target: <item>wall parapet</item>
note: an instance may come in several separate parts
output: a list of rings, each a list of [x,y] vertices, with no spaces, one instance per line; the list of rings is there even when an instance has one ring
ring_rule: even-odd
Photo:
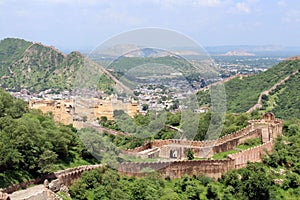
[[[63,182],[60,183],[65,185],[69,185],[64,181],[72,179],[76,176],[78,178],[79,176],[77,175],[81,175],[82,172],[87,171],[98,168],[103,167],[103,165],[102,164],[98,164],[96,165],[87,165],[76,167],[58,171],[58,172],[48,174],[41,177],[17,184],[14,184],[6,188],[1,189],[0,192],[7,193],[9,194],[21,189],[23,189],[29,186],[30,185],[36,184],[40,184],[44,182],[44,180],[48,179],[52,180],[53,179],[59,179]]]
[[[228,155],[227,158],[231,159],[235,161],[235,168],[238,169],[246,166],[248,162],[261,162],[262,160],[262,155],[266,153],[266,151],[269,152],[273,150],[273,142],[272,140],[270,141],[265,143],[258,146],[257,146],[244,150],[240,152]]]

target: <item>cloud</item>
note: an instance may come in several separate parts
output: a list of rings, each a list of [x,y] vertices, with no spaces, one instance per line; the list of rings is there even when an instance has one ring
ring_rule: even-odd
[[[119,11],[116,11],[110,8],[108,8],[104,10],[98,13],[97,12],[98,18],[99,20],[107,23],[120,24],[124,24],[128,25],[133,26],[141,25],[142,21],[140,18],[135,18],[137,17],[132,16],[127,13]]]
[[[285,1],[283,0],[279,0],[277,3],[278,6],[281,7],[286,7],[287,5]]]
[[[238,12],[243,13],[250,13],[250,9],[248,5],[244,2],[238,2],[237,4],[236,2],[235,8]]]
[[[93,5],[98,3],[97,0],[45,0],[46,3],[53,4],[66,4],[64,5],[68,4],[66,5],[82,4]],[[102,1],[100,2],[104,3],[107,1]],[[39,0],[32,0],[35,1],[39,2]]]
[[[219,0],[194,0],[193,3],[193,5],[199,5],[205,7],[215,7],[221,5],[222,2]]]
[[[222,4],[222,1],[220,0],[184,0],[186,1],[180,0],[151,0],[148,2],[153,2],[158,5],[164,7],[162,8],[166,8],[173,9],[177,7],[178,8],[181,6],[191,6],[208,7],[216,7]]]
[[[282,22],[291,24],[298,23],[296,24],[300,23],[300,11],[295,9],[291,9],[293,10],[288,10],[282,18],[281,20]]]

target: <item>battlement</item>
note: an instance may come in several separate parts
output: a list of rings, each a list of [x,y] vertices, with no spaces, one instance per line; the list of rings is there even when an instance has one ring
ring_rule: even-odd
[[[155,151],[159,157],[172,159],[169,161],[130,163],[121,163],[118,170],[128,175],[143,176],[147,170],[156,170],[164,176],[168,176],[172,178],[177,178],[181,177],[185,174],[192,175],[204,174],[211,177],[218,178],[225,172],[231,169],[238,169],[247,165],[247,162],[261,162],[263,154],[273,150],[273,140],[282,134],[282,121],[276,119],[272,113],[266,113],[262,120],[250,120],[249,125],[242,129],[231,134],[222,137],[216,140],[194,141],[173,139],[165,140],[155,140],[140,147],[127,151],[133,153],[143,153],[142,150],[150,155],[152,151],[147,151],[147,149],[156,148],[160,148],[159,154]],[[214,154],[234,149],[238,145],[243,144],[247,139],[261,138],[262,144],[237,153],[228,155],[226,159],[218,160],[210,159]],[[195,157],[207,158],[203,160],[183,160],[185,152],[189,149],[193,150]]]
[[[246,166],[248,161],[253,162],[261,162],[262,160],[262,155],[268,152],[272,151],[273,147],[273,141],[268,141],[270,142],[267,142],[258,146],[247,149],[237,153],[228,155],[227,158],[234,160],[235,164],[235,169],[238,169]]]

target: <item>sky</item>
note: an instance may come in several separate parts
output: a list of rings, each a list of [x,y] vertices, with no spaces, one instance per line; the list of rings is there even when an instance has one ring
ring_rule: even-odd
[[[300,0],[294,0],[180,0],[67,0],[0,0],[0,39],[11,37],[16,37],[39,42],[56,47],[61,50],[79,50],[93,48],[113,36],[128,31],[139,28],[150,27],[163,28],[176,31],[189,37],[204,46],[235,45],[269,45],[300,46]]]

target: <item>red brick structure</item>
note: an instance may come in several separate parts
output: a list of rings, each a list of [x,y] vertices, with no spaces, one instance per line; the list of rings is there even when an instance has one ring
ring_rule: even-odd
[[[273,140],[282,134],[282,122],[276,119],[272,113],[268,113],[264,115],[262,120],[250,120],[248,126],[234,133],[227,135],[216,140],[200,141],[176,140],[156,140],[152,142],[131,150],[128,150],[127,153],[133,155],[139,155],[140,152],[148,152],[150,157],[152,155],[149,149],[160,148],[159,156],[165,158],[171,158],[171,160],[166,162],[123,163],[120,164],[118,170],[123,173],[129,175],[141,176],[151,169],[160,173],[163,177],[178,178],[182,177],[184,174],[191,175],[197,175],[204,174],[210,177],[217,178],[221,177],[221,175],[231,169],[238,169],[247,165],[247,162],[261,162],[263,154],[273,150]],[[234,149],[237,146],[252,138],[261,138],[262,144],[258,146],[245,150],[235,154],[228,155],[226,159],[220,160],[216,160],[210,159],[214,154]],[[182,160],[182,157],[176,157],[181,160],[172,160],[172,153],[177,147],[179,154],[186,149],[190,149],[194,151],[195,157],[207,158],[204,160],[191,160],[193,161]]]

